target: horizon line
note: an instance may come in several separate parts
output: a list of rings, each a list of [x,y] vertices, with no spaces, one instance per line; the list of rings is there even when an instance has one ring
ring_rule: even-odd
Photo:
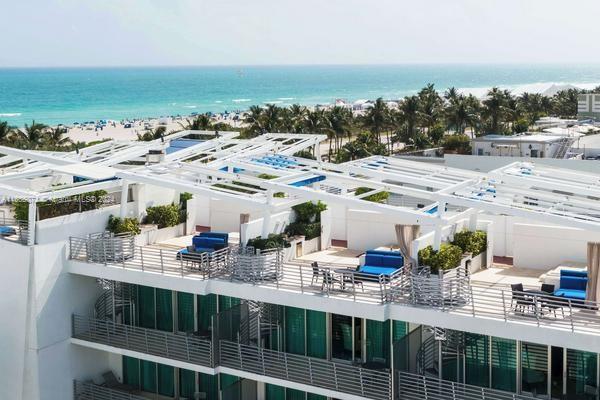
[[[591,66],[600,65],[600,62],[592,62],[584,63],[573,61],[571,62],[414,62],[392,63],[294,63],[236,64],[152,64],[108,65],[42,65],[38,66],[14,65],[0,66],[0,70],[17,69],[115,69],[140,68],[245,68],[268,67],[365,67],[388,66],[530,66],[534,65],[539,66]]]

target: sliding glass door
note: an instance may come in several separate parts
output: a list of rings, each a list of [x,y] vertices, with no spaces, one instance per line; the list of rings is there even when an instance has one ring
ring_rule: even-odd
[[[549,380],[548,371],[549,367],[548,360],[548,346],[544,345],[522,342],[521,347],[521,388],[522,392],[532,394],[533,396],[544,397],[548,396],[548,384]]]

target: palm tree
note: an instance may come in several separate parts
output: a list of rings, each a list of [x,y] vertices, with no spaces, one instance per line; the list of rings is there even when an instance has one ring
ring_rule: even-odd
[[[509,103],[510,93],[501,90],[494,86],[487,94],[487,98],[482,102],[483,106],[482,115],[486,121],[487,125],[486,126],[487,133],[504,133],[504,128],[503,123],[510,118],[511,110],[509,107]]]
[[[378,143],[381,143],[381,133],[387,130],[390,126],[390,111],[383,99],[380,97],[375,102],[371,108],[367,110],[362,119],[363,125],[371,134]],[[388,136],[388,146],[390,145],[389,134]]]
[[[473,109],[472,104],[465,96],[460,95],[446,108],[446,117],[451,127],[453,127],[458,134],[464,134],[466,127],[475,125],[477,116]]]
[[[443,109],[443,102],[437,91],[435,89],[433,84],[429,84],[419,92],[418,96],[420,104],[420,110],[424,125],[428,133],[438,123]]]
[[[282,109],[273,104],[268,104],[264,110],[263,115],[264,125],[264,129],[267,132],[278,132],[282,124],[282,120],[283,114]]]
[[[419,100],[417,96],[408,96],[399,104],[399,115],[395,118],[403,125],[401,125],[396,138],[397,141],[403,141],[407,143],[415,139],[421,114],[419,106]]]
[[[250,126],[248,128],[251,133],[258,134],[264,132],[263,121],[263,109],[256,105],[252,105],[249,109],[245,115],[244,122]]]
[[[201,130],[205,131],[212,130],[212,122],[210,114],[199,114],[191,120],[186,118],[186,123],[179,125],[185,130]]]
[[[142,135],[138,134],[138,141],[150,141],[162,138],[165,135],[166,131],[166,127],[164,126],[160,126],[152,130],[149,130],[145,131]]]
[[[341,143],[343,138],[351,135],[351,125],[352,113],[343,107],[335,106],[324,114],[325,117],[328,122],[328,126],[332,133],[332,137],[335,141],[335,151],[337,152],[341,146]]]
[[[456,88],[454,87],[450,87],[452,88],[447,89],[444,94],[444,98],[450,103],[452,103],[457,100],[460,94]]]
[[[45,149],[57,151],[69,146],[73,145],[72,140],[68,137],[63,136],[67,133],[67,129],[59,126],[59,127],[49,129],[46,133],[42,140],[42,144]]]
[[[27,149],[38,149],[43,143],[43,139],[45,131],[48,128],[46,124],[36,123],[34,119],[30,125],[25,124],[25,125],[23,130],[19,129],[16,133],[18,143],[20,147]]]
[[[303,131],[308,113],[307,107],[296,104],[293,104],[289,109],[288,113],[291,120],[291,127],[290,132],[303,133]]]
[[[316,109],[313,111],[308,111],[304,123],[304,132],[310,134],[325,134],[328,136],[329,146],[328,156],[331,161],[332,151],[332,143],[335,137],[334,131],[331,128],[330,121],[326,118],[325,111],[321,109]]]
[[[9,125],[7,121],[0,121],[0,144],[6,143],[9,138],[14,134],[14,130],[15,128]]]

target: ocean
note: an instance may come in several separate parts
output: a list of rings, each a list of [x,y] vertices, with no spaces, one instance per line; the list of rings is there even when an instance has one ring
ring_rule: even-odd
[[[497,86],[519,92],[526,91],[541,92],[552,84],[569,84],[589,88],[600,85],[600,65],[388,65],[350,66],[264,66],[105,68],[76,68],[0,69],[0,119],[18,127],[33,120],[49,124],[80,122],[103,119],[116,120],[190,114],[194,112],[221,112],[247,109],[251,105],[272,103],[284,106],[295,103],[310,105],[330,103],[339,98],[351,101],[377,98],[396,99],[413,94],[428,83],[433,83],[441,93],[450,86],[481,96],[490,87]]]

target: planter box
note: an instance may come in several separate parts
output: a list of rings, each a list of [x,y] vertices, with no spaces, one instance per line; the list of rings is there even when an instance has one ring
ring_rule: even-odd
[[[139,246],[143,246],[153,244],[157,242],[161,242],[170,239],[181,236],[184,236],[185,232],[184,231],[185,224],[182,223],[175,226],[158,229],[157,225],[143,225],[141,228],[141,233],[135,237],[135,244]]]
[[[321,250],[321,237],[317,237],[310,240],[305,240],[304,236],[298,236],[290,241],[291,246],[284,249],[284,261],[288,261],[292,259],[316,252]]]

